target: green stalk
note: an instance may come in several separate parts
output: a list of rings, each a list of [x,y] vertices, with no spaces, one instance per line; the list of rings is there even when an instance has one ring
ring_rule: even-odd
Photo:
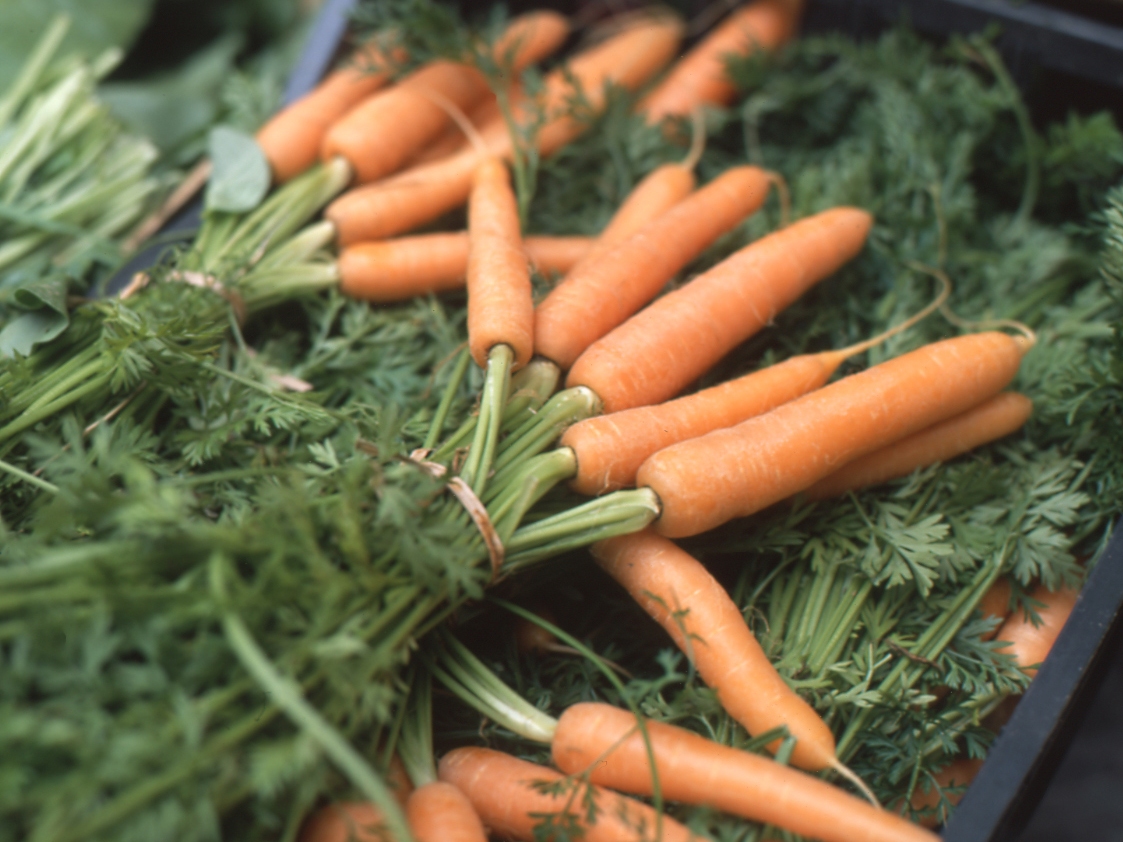
[[[509,389],[510,369],[513,359],[513,349],[507,344],[498,344],[489,351],[486,376],[481,396],[480,409],[475,432],[464,467],[460,470],[460,476],[471,488],[476,495],[480,496],[487,485],[497,446],[503,411]]]
[[[439,439],[445,423],[453,401],[462,384],[471,361],[471,355],[469,349],[465,348],[458,356],[448,383],[435,413],[425,440],[422,446],[424,450],[432,450]]]
[[[51,493],[56,493],[60,490],[57,486],[5,461],[0,460],[0,470],[17,477],[28,483]]]
[[[559,483],[574,476],[576,472],[576,456],[570,448],[561,448],[542,454],[523,463],[522,470],[504,486],[499,486],[502,490],[487,504],[493,522],[503,541],[507,541],[528,510],[532,506]]]
[[[608,538],[637,531],[654,521],[660,513],[658,498],[649,488],[614,492],[562,513],[539,521],[516,531],[507,545],[508,552],[503,572],[511,572],[534,562]]]
[[[520,460],[539,453],[554,442],[567,427],[578,421],[599,413],[601,406],[599,398],[587,387],[581,386],[555,394],[544,407],[505,440],[501,453],[494,459],[495,483],[502,484],[518,469]]]
[[[58,14],[53,17],[50,24],[29,57],[25,61],[17,77],[0,103],[0,126],[6,124],[20,105],[38,84],[43,73],[68,31],[71,21],[68,15]]]
[[[281,675],[258,645],[235,610],[227,606],[223,611],[222,622],[228,642],[241,663],[267,693],[275,705],[282,709],[294,723],[310,736],[344,773],[355,787],[380,809],[394,838],[407,842],[412,842],[413,838],[399,805],[382,779],[346,739],[309,704],[295,682]],[[228,604],[224,579],[224,561],[216,553],[210,564],[211,589],[220,605]]]
[[[398,754],[414,787],[418,788],[437,781],[438,777],[434,761],[435,754],[432,735],[432,691],[429,670],[423,666],[413,669],[413,674],[408,683],[410,692],[407,709],[398,740]]]

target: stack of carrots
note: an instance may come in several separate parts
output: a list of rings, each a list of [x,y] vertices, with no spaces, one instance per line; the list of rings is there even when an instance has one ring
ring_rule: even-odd
[[[1020,429],[1032,410],[1026,397],[1006,391],[1034,337],[990,330],[940,341],[829,383],[843,362],[886,336],[842,349],[798,357],[682,398],[679,394],[776,315],[861,252],[874,220],[865,210],[840,206],[792,223],[750,244],[661,298],[666,284],[718,239],[734,230],[763,205],[778,177],[755,166],[732,167],[695,189],[699,133],[683,163],[661,166],[640,183],[598,238],[523,236],[508,166],[519,151],[509,128],[539,115],[535,154],[551,155],[586,128],[565,106],[577,91],[594,112],[604,107],[606,82],[637,91],[656,77],[679,51],[682,22],[665,15],[638,20],[547,74],[540,98],[531,102],[509,81],[496,91],[476,68],[449,60],[431,62],[392,84],[393,52],[371,47],[258,133],[277,182],[288,180],[318,160],[346,159],[354,185],[325,211],[339,247],[338,282],[348,295],[380,302],[468,287],[468,348],[501,407],[510,392],[510,375],[534,363],[566,375],[566,392],[604,412],[568,427],[558,450],[573,489],[588,496],[635,486],[654,498],[659,514],[648,529],[595,544],[593,554],[685,651],[730,715],[755,736],[783,727],[796,741],[787,767],[603,705],[577,705],[543,730],[559,769],[583,783],[595,808],[577,820],[590,840],[693,838],[684,827],[611,790],[705,804],[821,839],[934,839],[929,832],[810,774],[833,771],[870,795],[838,758],[828,724],[775,671],[732,600],[701,563],[673,543],[800,495],[813,499],[840,495],[945,460]],[[484,839],[484,825],[508,838],[531,839],[540,816],[566,808],[558,773],[483,749],[457,749],[441,761],[442,799],[463,808],[462,792],[482,819],[466,819],[458,836],[431,821],[439,809],[403,801],[416,840]],[[778,47],[797,29],[800,0],[754,0],[738,10],[670,68],[638,101],[637,111],[672,134],[693,114],[734,97],[723,68],[727,54]],[[515,18],[491,54],[513,74],[551,54],[568,36],[568,23],[553,12]],[[503,413],[485,411],[483,402],[462,479],[481,498],[495,472],[516,470],[525,456],[497,460]],[[340,804],[306,824],[303,842],[358,838],[380,819]],[[469,230],[396,237],[467,203]],[[541,302],[532,300],[531,267],[562,279]],[[1045,656],[1040,647],[1017,661],[1030,668]],[[998,639],[1020,641],[1010,619]],[[551,426],[536,454],[562,433]]]

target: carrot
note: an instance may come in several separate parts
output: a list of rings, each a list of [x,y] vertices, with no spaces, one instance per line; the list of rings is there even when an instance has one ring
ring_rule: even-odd
[[[469,249],[467,270],[469,347],[476,363],[482,368],[487,368],[489,351],[497,345],[507,345],[514,351],[514,368],[521,368],[529,362],[534,350],[534,310],[528,264],[521,240],[517,205],[505,164],[495,158],[485,158],[477,170],[469,204]]]
[[[593,495],[633,485],[639,468],[649,456],[673,444],[742,422],[822,386],[846,359],[871,348],[914,325],[942,306],[950,293],[950,282],[942,278],[943,288],[939,295],[923,309],[878,335],[846,348],[799,356],[690,395],[653,406],[641,406],[579,421],[564,432],[560,444],[574,451],[576,472],[570,484],[578,492]]]
[[[1010,434],[1023,426],[1032,412],[1032,402],[1023,395],[1011,392],[997,395],[963,413],[849,463],[803,492],[808,499],[817,500],[833,497],[908,475],[917,469],[953,458],[981,445]]]
[[[1012,585],[1009,578],[1004,577],[997,580],[982,597],[977,607],[983,618],[996,619],[998,622],[992,631],[984,635],[982,639],[986,640],[993,639],[999,631],[1002,624],[1010,614],[1010,600],[1012,592]]]
[[[943,792],[949,789],[962,789],[972,782],[983,765],[983,759],[962,756],[954,759],[945,767],[933,775],[934,781],[929,781],[930,786],[925,790],[917,788],[909,802],[914,813],[927,813],[919,819],[919,824],[933,829],[947,817],[937,813],[936,809],[940,804],[943,795],[952,806],[962,801],[963,791]]]
[[[674,18],[662,18],[634,27],[574,57],[564,67],[546,76],[542,106],[549,119],[537,134],[536,143],[540,155],[549,155],[583,131],[587,124],[568,115],[567,106],[579,87],[594,112],[604,108],[604,85],[610,82],[629,88],[637,88],[669,60],[677,48],[681,35],[681,23]],[[463,204],[469,195],[480,153],[472,147],[442,160],[403,171],[390,179],[350,190],[328,206],[324,214],[335,224],[340,245],[369,240],[380,239],[405,232]],[[490,154],[510,158],[513,144],[502,118],[480,129]]]
[[[327,805],[316,812],[305,822],[299,837],[299,842],[387,842],[385,825],[381,812],[370,802],[338,802]]]
[[[935,835],[888,811],[884,811],[817,778],[764,757],[710,741],[701,736],[669,724],[651,721],[645,724],[653,747],[661,794],[668,800],[707,806],[756,821],[770,823],[808,837],[831,842],[906,842],[910,840],[935,842]],[[653,776],[644,742],[638,731],[635,715],[602,703],[579,703],[568,708],[561,716],[552,745],[553,760],[560,769],[573,775],[587,771],[591,782],[625,792],[646,795],[653,793]]]
[[[1034,608],[1041,622],[1037,626],[1025,611],[1011,615],[1002,626],[995,637],[997,641],[1004,644],[998,651],[1013,656],[1018,667],[1029,676],[1035,676],[1039,665],[1045,660],[1076,603],[1078,591],[1070,588],[1063,588],[1057,591],[1050,591],[1040,584],[1029,597],[1044,606]]]
[[[560,814],[556,825],[579,831],[584,842],[655,842],[656,813],[650,807],[621,795],[574,780],[568,781],[555,771],[488,748],[457,748],[444,756],[439,763],[439,778],[454,785],[466,795],[483,821],[499,837],[528,841],[540,839],[535,830],[547,817]],[[669,817],[663,816],[661,842],[687,842],[698,839],[683,826]],[[591,820],[587,812],[589,798],[596,807],[595,815]]]
[[[442,101],[462,111],[470,109],[482,101],[489,92],[487,80],[479,70],[469,65],[438,59],[406,77],[394,88],[367,99],[333,124],[326,134],[320,152],[324,161],[338,155],[347,159],[360,183],[376,180],[396,171],[421,147],[438,136],[450,123]],[[512,73],[517,74],[558,47],[569,32],[565,17],[553,12],[536,12],[515,19],[493,49],[495,61],[510,56]]]
[[[635,186],[600,233],[593,247],[582,262],[594,263],[619,243],[629,238],[648,223],[681,201],[693,191],[696,185],[694,170],[704,148],[704,124],[696,112],[694,138],[687,156],[682,162],[665,164],[654,169]]]
[[[460,127],[452,124],[443,133],[410,159],[409,166],[414,166],[438,160],[459,151],[467,145],[468,141]],[[502,117],[498,98],[490,92],[484,99],[468,112],[468,120],[478,130]],[[507,95],[510,101],[520,100],[520,89],[517,84],[510,86]]]
[[[771,50],[788,40],[794,34],[803,0],[757,0],[736,10],[677,63],[658,86],[641,102],[637,109],[653,124],[669,116],[684,116],[700,105],[726,105],[736,97],[736,89],[727,77],[725,63],[730,55],[745,55],[756,49]]]
[[[650,487],[662,501],[662,514],[655,524],[659,532],[671,538],[701,533],[733,518],[749,515],[811,486],[846,463],[968,409],[1000,391],[1013,378],[1030,341],[997,332],[987,332],[936,342],[848,377],[735,426],[674,445],[651,456],[637,472],[637,484]]]
[[[299,174],[316,162],[323,138],[329,127],[355,105],[385,85],[390,79],[389,69],[382,69],[389,59],[376,42],[372,41],[355,51],[347,66],[333,72],[312,91],[277,113],[258,130],[256,138],[269,162],[275,182],[284,182]]]
[[[688,655],[703,680],[715,691],[724,709],[754,736],[782,726],[797,740],[790,760],[796,766],[813,771],[833,768],[854,779],[836,758],[834,736],[817,712],[790,688],[771,663],[731,598],[701,563],[667,539],[649,529],[594,544],[591,551],[599,566],[620,583],[650,616],[666,630],[678,647]],[[768,746],[773,753],[781,747],[780,739]]]
[[[770,174],[753,166],[734,167],[672,207],[606,253],[595,263],[589,263],[571,274],[540,303],[535,314],[535,350],[564,369],[570,367],[586,348],[624,321],[655,296],[678,271],[723,234],[731,230],[763,203],[770,185]]]
[[[582,494],[595,495],[635,485],[637,471],[646,459],[656,452],[673,444],[733,425],[778,406],[824,385],[845,357],[836,351],[820,354],[802,355],[682,398],[653,406],[643,406],[586,419],[568,428],[561,438],[560,446],[572,448],[577,458],[577,474],[571,482],[572,488]]]
[[[866,212],[853,208],[835,208],[802,220],[750,244],[680,288],[664,296],[589,346],[571,366],[566,386],[586,385],[603,398],[606,413],[660,402],[677,394],[738,344],[755,333],[814,284],[833,273],[861,250],[873,219]]]
[[[298,842],[386,842],[385,823],[381,811],[369,802],[336,802],[324,806],[306,820],[301,830]],[[414,791],[412,784],[400,757],[394,753],[387,771],[386,780],[396,800],[405,807]]]
[[[406,804],[407,819],[416,842],[486,842],[487,835],[480,819],[472,805],[461,791],[451,784],[439,780],[420,787],[411,795]]]
[[[357,244],[343,249],[337,260],[343,292],[356,298],[382,302],[397,301],[420,295],[464,288],[468,256],[468,232],[450,232],[430,234]],[[591,247],[593,240],[587,237],[528,236],[523,241],[527,258],[542,274],[559,274],[569,270]]]

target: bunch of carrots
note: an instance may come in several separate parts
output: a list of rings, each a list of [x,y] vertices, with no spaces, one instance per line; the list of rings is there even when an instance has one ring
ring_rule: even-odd
[[[475,67],[446,60],[430,61],[392,84],[393,47],[374,40],[311,94],[274,118],[257,136],[280,183],[322,160],[347,167],[353,185],[324,212],[340,250],[336,263],[340,288],[352,296],[379,303],[467,287],[469,348],[454,372],[450,396],[472,361],[486,373],[478,414],[443,442],[439,415],[424,452],[410,457],[460,478],[468,509],[495,510],[487,488],[533,479],[535,499],[560,480],[586,496],[635,487],[648,506],[650,526],[594,544],[595,559],[665,628],[730,714],[752,734],[787,733],[787,766],[606,705],[576,705],[555,721],[522,702],[452,638],[415,678],[411,707],[421,718],[400,747],[408,772],[396,787],[404,814],[359,803],[329,805],[308,820],[304,842],[368,837],[384,827],[403,840],[485,839],[485,827],[508,838],[531,839],[544,816],[560,812],[595,839],[692,839],[681,824],[611,790],[715,807],[808,836],[830,840],[935,838],[881,805],[838,758],[835,737],[820,716],[776,672],[731,599],[701,563],[673,543],[801,494],[812,500],[841,495],[956,456],[1021,428],[1033,409],[1025,396],[1005,391],[1035,338],[1031,332],[982,331],[944,340],[830,383],[842,362],[905,329],[943,303],[947,290],[926,310],[883,335],[844,349],[800,356],[683,398],[676,396],[783,309],[861,252],[874,219],[859,208],[837,208],[785,225],[659,298],[681,269],[760,208],[779,178],[754,166],[733,167],[697,189],[693,173],[702,134],[682,163],[662,166],[641,182],[597,238],[524,236],[508,165],[527,152],[549,156],[586,127],[565,106],[577,92],[594,113],[604,105],[606,82],[636,90],[657,75],[678,51],[683,25],[665,16],[639,19],[548,75],[536,100],[512,82],[498,87]],[[799,0],[755,0],[736,10],[660,78],[635,108],[671,134],[708,105],[728,104],[734,93],[723,72],[726,54],[776,48],[795,33]],[[456,749],[433,770],[427,720],[429,670],[464,699],[526,738],[550,743],[560,773],[484,749]],[[517,74],[559,47],[569,31],[561,16],[540,12],[516,19],[486,55]],[[1033,596],[1049,606],[1042,628],[1012,616],[997,634],[1028,673],[1043,659],[1074,598],[1041,591]],[[543,557],[495,540],[488,543],[498,576]],[[468,230],[396,237],[466,204]],[[998,583],[978,603],[985,616],[1006,619],[1010,594]],[[562,277],[545,299],[533,301],[532,271]],[[864,794],[857,798],[814,774],[838,773]],[[964,784],[968,773],[956,766],[947,785]],[[565,389],[542,404],[565,371]],[[579,781],[583,794],[568,793],[563,781]]]
[[[800,0],[754,0],[739,8],[676,62],[685,25],[667,13],[638,16],[551,70],[535,90],[518,82],[523,71],[561,48],[570,32],[565,18],[546,11],[514,18],[497,41],[396,74],[410,59],[389,33],[360,48],[346,65],[260,130],[258,138],[279,187],[263,212],[246,220],[213,219],[170,278],[223,292],[219,271],[238,263],[238,302],[259,306],[336,284],[346,294],[376,302],[466,288],[468,336],[422,448],[407,458],[420,469],[448,480],[450,520],[477,531],[496,580],[563,550],[591,544],[594,557],[671,636],[732,717],[754,736],[779,735],[765,745],[778,759],[734,749],[677,727],[597,702],[573,705],[556,721],[526,703],[442,629],[434,632],[412,670],[397,750],[404,768],[389,800],[328,804],[305,822],[302,842],[354,839],[484,840],[488,830],[507,838],[542,839],[542,822],[559,821],[589,840],[689,840],[695,836],[661,811],[663,800],[700,804],[809,837],[836,841],[934,839],[931,832],[883,806],[840,758],[837,737],[816,710],[780,677],[731,598],[700,562],[674,543],[790,499],[834,497],[948,459],[1021,428],[1032,410],[1028,398],[1006,390],[1036,337],[1029,331],[981,330],[933,343],[832,382],[843,362],[899,333],[944,304],[948,281],[930,306],[885,333],[848,347],[800,356],[684,397],[681,392],[815,285],[825,281],[862,251],[875,220],[861,208],[837,207],[784,225],[661,296],[678,273],[758,211],[783,180],[758,166],[733,166],[697,188],[694,170],[704,139],[698,114],[735,96],[724,72],[727,55],[781,46],[798,28]],[[639,183],[597,238],[523,235],[521,217],[530,197],[527,162],[554,153],[578,136],[607,102],[606,85],[644,92],[635,109],[674,138],[693,120],[693,143],[681,162],[657,168]],[[433,678],[515,733],[550,746],[557,772],[485,748],[457,748],[433,764],[429,684]],[[111,380],[96,364],[102,348],[92,343],[79,350],[65,383],[52,383],[1,415],[0,443]],[[1025,669],[1040,663],[1051,641],[1010,617],[999,633]],[[477,412],[456,430],[444,430],[451,403],[473,364],[484,373]],[[591,501],[548,517],[532,508],[552,487],[565,482]],[[466,206],[467,230],[399,237]],[[315,283],[285,285],[287,258],[315,265]],[[536,303],[534,272],[561,279]],[[231,231],[245,232],[239,251],[227,247]],[[1064,610],[1049,608],[1050,629],[1063,623]],[[301,227],[325,203],[324,221]],[[1009,612],[997,590],[995,618]],[[654,798],[653,807],[622,793]],[[836,774],[859,794],[829,780]]]

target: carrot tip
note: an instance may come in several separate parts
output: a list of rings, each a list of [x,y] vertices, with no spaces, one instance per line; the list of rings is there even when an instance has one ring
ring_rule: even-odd
[[[838,759],[834,758],[830,764],[830,767],[845,779],[854,785],[862,794],[866,798],[878,809],[882,809],[882,806],[876,796],[866,783],[861,778]]]

